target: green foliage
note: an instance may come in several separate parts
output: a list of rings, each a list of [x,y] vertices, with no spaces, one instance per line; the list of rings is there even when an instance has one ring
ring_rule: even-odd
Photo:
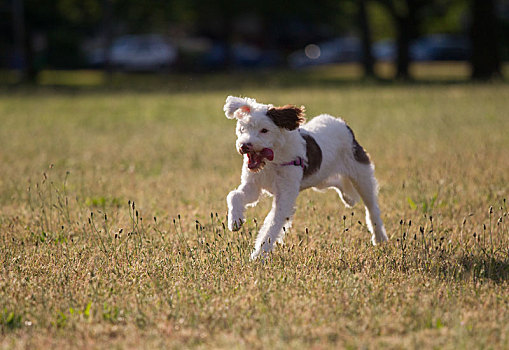
[[[117,323],[121,321],[122,321],[122,311],[116,306],[110,306],[106,301],[103,305],[102,318],[106,321],[112,323]]]
[[[120,207],[123,201],[118,198],[109,198],[102,196],[97,196],[93,197],[87,197],[85,200],[85,205],[89,207],[96,207],[103,208],[111,206],[116,207]]]
[[[439,1],[435,0],[435,5],[429,9],[427,15],[423,17],[422,32],[426,34],[440,33],[461,34],[467,35],[466,31],[465,18],[468,16],[469,6],[468,2],[463,0],[445,0]]]
[[[62,328],[66,326],[67,322],[67,316],[63,313],[60,311],[59,311],[56,316],[56,320],[52,323],[55,327],[60,328]]]
[[[383,39],[394,38],[396,32],[394,27],[393,20],[390,14],[384,6],[378,1],[368,1],[368,13],[373,39],[375,42]]]
[[[2,312],[0,314],[0,326],[2,331],[7,330],[13,330],[19,328],[21,328],[23,324],[22,321],[22,316],[16,312],[14,311],[8,311],[5,307]]]
[[[432,212],[438,197],[438,193],[436,193],[429,199],[422,199],[420,205],[422,213],[425,214]],[[412,209],[416,210],[419,206],[409,197],[407,197],[407,201]]]

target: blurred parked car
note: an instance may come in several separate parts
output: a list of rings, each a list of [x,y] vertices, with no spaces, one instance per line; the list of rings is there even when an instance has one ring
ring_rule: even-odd
[[[308,66],[319,65],[343,62],[351,62],[360,61],[362,54],[361,41],[356,37],[342,37],[318,44],[312,44],[308,45],[302,50],[296,51],[289,55],[288,60],[290,67],[295,68],[302,68]]]
[[[361,60],[363,55],[361,43],[359,39],[355,37],[344,37],[318,44],[310,44],[303,49],[290,54],[288,59],[290,67],[295,68],[300,68],[308,66],[345,62],[357,62]],[[470,43],[467,37],[444,34],[435,34],[416,39],[410,43],[409,52],[411,61],[433,61],[468,60],[471,53]],[[397,49],[396,42],[392,39],[387,39],[376,42],[372,46],[372,51],[374,58],[378,61],[395,61],[397,58]]]
[[[385,39],[374,43],[372,46],[372,53],[375,60],[384,62],[391,61],[395,61],[397,57],[395,40],[391,39]]]
[[[231,62],[235,67],[244,68],[261,68],[272,67],[280,64],[281,60],[279,53],[277,51],[265,50],[251,44],[239,42],[232,45],[230,49],[231,51]],[[227,58],[227,47],[224,43],[216,42],[204,56],[202,62],[203,65],[208,68],[214,68],[223,66],[226,62]]]
[[[435,34],[418,38],[411,43],[409,49],[410,59],[413,61],[449,61],[453,60],[457,61],[468,60],[471,53],[470,43],[468,37],[443,34]],[[395,41],[391,39],[382,40],[373,44],[372,51],[374,56],[377,61],[395,61],[397,57],[397,49]]]
[[[177,49],[166,41],[163,36],[155,34],[147,35],[133,35],[121,36],[115,40],[109,49],[111,64],[116,67],[128,70],[155,70],[172,65],[177,60]],[[102,37],[90,40],[84,44],[82,49],[90,67],[103,67],[106,63],[106,58],[104,46]]]
[[[117,67],[128,70],[153,70],[168,67],[176,61],[177,57],[177,50],[165,40],[162,36],[153,34],[151,35],[130,35],[121,37],[115,40],[111,48],[111,64]]]
[[[412,44],[410,50],[412,60],[417,61],[460,61],[469,59],[471,52],[470,42],[467,37],[442,34],[434,34],[416,39]]]

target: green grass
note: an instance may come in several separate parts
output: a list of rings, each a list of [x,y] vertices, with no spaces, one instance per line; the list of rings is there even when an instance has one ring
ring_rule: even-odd
[[[285,73],[264,85],[245,78],[211,77],[181,89],[159,85],[160,89],[84,89],[20,88],[0,94],[0,348],[6,348],[368,348],[509,348],[509,233],[507,200],[509,188],[509,119],[507,113],[509,85],[502,83],[483,85],[457,84],[338,84],[326,82],[327,70],[318,70],[299,84],[299,76]],[[251,96],[268,103],[306,105],[308,117],[325,112],[346,118],[375,162],[380,188],[380,205],[390,241],[379,247],[371,246],[361,205],[351,210],[344,208],[334,193],[303,192],[299,198],[294,224],[286,239],[264,264],[247,260],[258,228],[270,206],[268,198],[246,213],[248,222],[238,234],[225,231],[226,194],[239,183],[241,159],[234,149],[234,123],[223,116],[222,107],[227,94]]]

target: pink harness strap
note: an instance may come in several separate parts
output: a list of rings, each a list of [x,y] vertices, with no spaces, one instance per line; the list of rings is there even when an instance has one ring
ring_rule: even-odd
[[[279,164],[282,166],[289,166],[293,165],[294,166],[299,166],[305,169],[305,165],[303,159],[300,157],[299,157],[295,160],[290,162]]]

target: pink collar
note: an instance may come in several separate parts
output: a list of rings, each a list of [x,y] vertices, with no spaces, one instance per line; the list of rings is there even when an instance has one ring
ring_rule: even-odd
[[[289,162],[280,164],[282,166],[288,166],[292,165],[295,166],[299,166],[303,168],[301,169],[305,169],[305,165],[303,159],[300,157],[296,157],[298,158],[293,161]]]

